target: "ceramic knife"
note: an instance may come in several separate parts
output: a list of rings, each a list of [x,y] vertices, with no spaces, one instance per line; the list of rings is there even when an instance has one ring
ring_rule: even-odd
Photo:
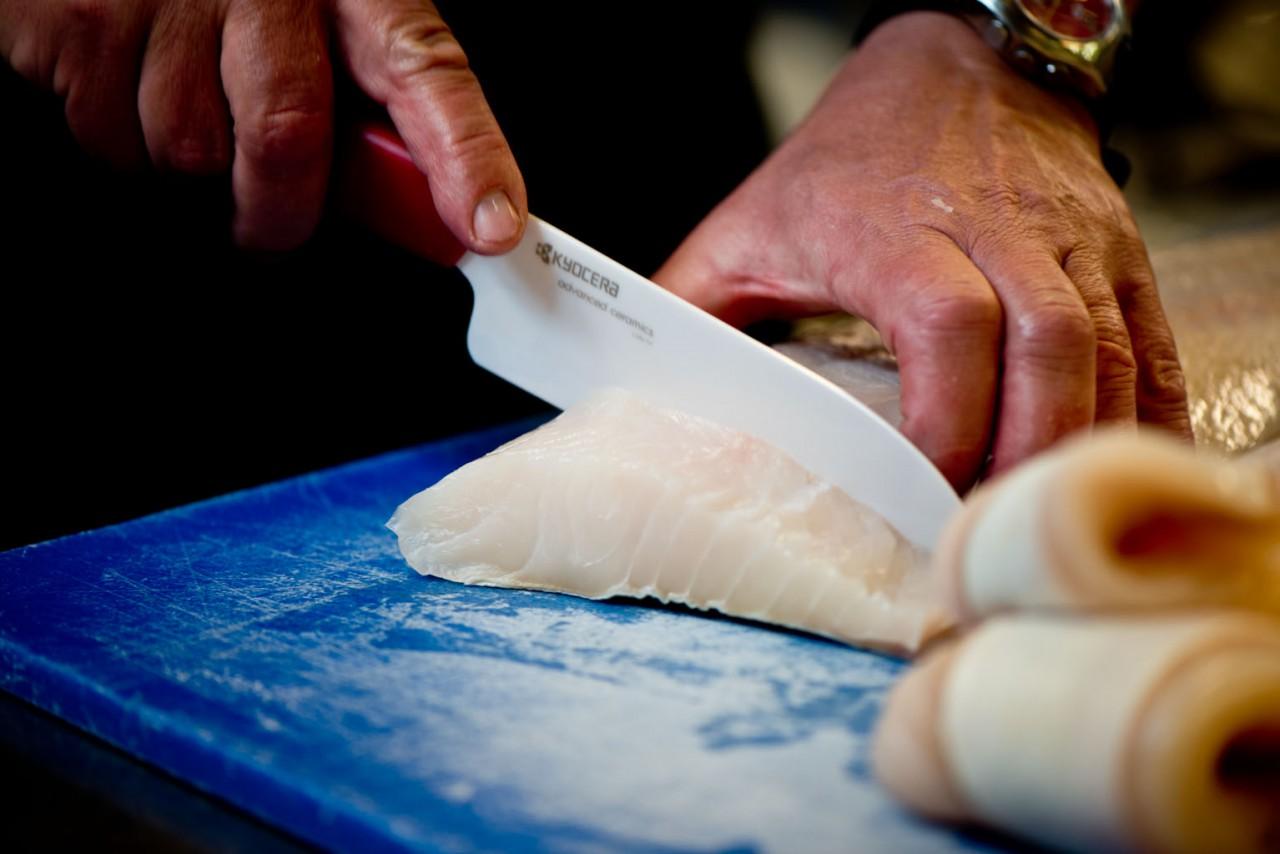
[[[933,548],[946,520],[959,507],[959,498],[933,464],[899,432],[861,402],[832,383],[533,215],[519,245],[506,254],[488,257],[464,251],[436,214],[427,178],[415,167],[403,142],[388,128],[372,125],[361,127],[340,162],[342,206],[381,236],[439,263],[456,265],[474,289],[475,301],[467,339],[474,362],[558,408],[567,408],[601,387],[622,387],[642,395],[654,403],[698,415],[758,437],[783,450],[808,469],[882,515],[906,537],[923,548]]]

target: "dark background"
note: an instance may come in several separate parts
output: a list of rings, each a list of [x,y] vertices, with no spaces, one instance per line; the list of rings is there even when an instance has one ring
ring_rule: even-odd
[[[276,258],[235,252],[227,240],[230,206],[227,182],[111,172],[80,154],[65,127],[59,102],[0,66],[0,97],[7,119],[0,140],[3,210],[0,316],[4,371],[0,482],[8,509],[0,519],[0,549],[57,536],[529,413],[541,405],[471,364],[464,348],[471,295],[464,279],[370,238],[333,211],[303,250]],[[599,34],[618,28],[589,14],[549,18],[539,3],[513,9],[496,32],[468,3],[448,17],[468,51],[526,176],[532,208],[538,214],[638,270],[654,270],[687,231],[763,157],[766,142],[741,54],[751,17],[684,13],[679,28],[603,42]],[[348,119],[358,106],[344,98],[343,113]]]
[[[100,526],[187,502],[531,413],[542,405],[472,365],[464,348],[471,292],[462,278],[372,239],[333,211],[303,250],[280,257],[247,256],[228,244],[229,194],[225,180],[190,181],[148,173],[117,175],[81,155],[66,130],[58,100],[29,86],[0,62],[0,502],[0,550]],[[510,4],[440,3],[467,50],[524,172],[534,212],[639,271],[652,271],[697,221],[760,161],[768,146],[744,59],[755,3]],[[1169,235],[1193,234],[1215,216],[1248,225],[1253,198],[1280,198],[1279,107],[1207,79],[1195,57],[1197,40],[1219,17],[1254,14],[1275,0],[1162,5],[1167,14],[1141,21],[1128,92],[1119,107],[1121,146],[1137,156],[1136,193],[1153,211],[1196,210],[1196,215],[1164,224]],[[288,850],[295,844],[13,699],[0,697],[0,850],[79,847]],[[851,34],[859,5],[815,1],[802,5]],[[343,122],[361,109],[346,98]]]

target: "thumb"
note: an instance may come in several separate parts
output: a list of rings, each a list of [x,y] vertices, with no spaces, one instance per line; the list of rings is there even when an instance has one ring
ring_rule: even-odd
[[[427,175],[438,214],[451,231],[468,249],[484,254],[498,254],[513,248],[521,237],[528,216],[524,181],[462,49],[432,3],[421,0],[340,0],[336,5],[337,38],[340,50],[356,83],[371,97],[384,104],[418,167]]]

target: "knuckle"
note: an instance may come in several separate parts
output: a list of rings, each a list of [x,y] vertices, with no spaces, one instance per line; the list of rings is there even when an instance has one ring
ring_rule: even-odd
[[[1128,314],[1134,311],[1136,305],[1140,305],[1144,294],[1155,293],[1157,289],[1153,275],[1137,270],[1118,277],[1111,288],[1122,311]]]
[[[410,81],[426,75],[443,71],[466,72],[470,70],[467,57],[451,31],[439,16],[424,11],[408,15],[389,30],[387,54],[391,68],[399,80]]]
[[[1123,387],[1131,390],[1135,387],[1138,368],[1136,359],[1128,343],[1109,338],[1100,337],[1098,343],[1097,376],[1100,385],[1111,387]]]
[[[1105,253],[1099,251],[1094,247],[1087,247],[1075,246],[1068,249],[1061,257],[1060,264],[1070,277],[1076,281],[1102,282],[1106,280],[1108,272]]]
[[[506,151],[505,139],[495,125],[487,122],[479,126],[465,128],[450,136],[446,144],[447,157],[457,162],[472,164],[504,155]]]
[[[1090,357],[1096,349],[1096,335],[1092,319],[1083,305],[1076,305],[1065,300],[1047,302],[1028,311],[1018,318],[1017,325],[1019,350],[1026,358],[1048,362],[1075,362],[1080,359]]]
[[[1076,225],[1070,222],[1058,229],[1046,228],[1043,219],[1024,215],[1020,212],[1001,212],[988,210],[975,224],[968,241],[971,255],[977,262],[1013,270],[1023,269],[1040,265],[1049,257],[1056,266],[1061,266],[1077,239]]]
[[[1163,356],[1149,359],[1139,375],[1140,386],[1138,397],[1140,420],[1165,427],[1189,439],[1194,435],[1194,427],[1186,393],[1184,377],[1180,365],[1175,357]]]
[[[1160,354],[1149,357],[1141,378],[1143,390],[1150,399],[1169,401],[1185,407],[1186,395],[1185,379],[1181,364],[1175,354]]]
[[[1135,234],[1132,238],[1122,237],[1116,243],[1116,251],[1119,262],[1118,267],[1119,274],[1114,287],[1115,292],[1123,307],[1127,308],[1144,293],[1157,291],[1157,284],[1145,246],[1140,237]]]
[[[247,119],[235,122],[236,146],[251,160],[270,166],[286,167],[292,164],[308,164],[325,152],[328,146],[329,122],[328,111],[314,104],[264,108],[254,112]]]
[[[975,290],[951,290],[928,299],[913,312],[924,333],[936,336],[945,336],[961,333],[969,335],[986,333],[998,334],[1003,321],[1003,314],[999,300],[994,293]]]

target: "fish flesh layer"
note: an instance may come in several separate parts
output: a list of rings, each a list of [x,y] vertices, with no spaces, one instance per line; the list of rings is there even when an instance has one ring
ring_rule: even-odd
[[[1110,611],[1155,610],[1215,605],[1280,614],[1280,477],[1249,458],[1226,460],[1151,431],[1114,430],[1064,443],[976,491],[947,526],[935,556],[934,569],[943,602],[955,616],[968,623],[1004,610]]]
[[[618,596],[648,597],[808,631],[853,644],[910,653],[944,626],[928,579],[927,559],[883,519],[764,441],[697,417],[656,407],[634,394],[610,389],[574,406],[553,421],[467,465],[401,504],[388,525],[398,536],[401,553],[418,572],[468,584],[550,590],[596,599]]]
[[[1260,614],[1223,610],[1088,617],[1044,614],[1003,615],[990,618],[958,642],[933,650],[893,688],[873,741],[873,765],[881,783],[908,806],[934,819],[991,825],[1063,851],[1274,852],[1280,837],[1280,623]]]

